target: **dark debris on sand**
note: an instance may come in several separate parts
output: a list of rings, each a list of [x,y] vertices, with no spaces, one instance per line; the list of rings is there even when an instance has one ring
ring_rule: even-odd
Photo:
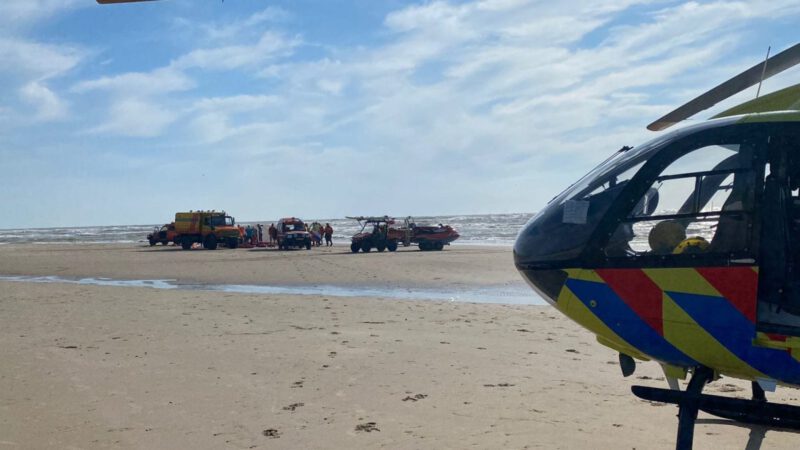
[[[294,411],[299,407],[305,406],[304,405],[304,403],[300,402],[298,403],[294,403],[290,405],[286,406],[285,406],[281,409],[289,411]]]
[[[278,430],[276,429],[266,429],[262,431],[262,434],[266,437],[275,438],[279,438],[280,434]]]
[[[380,428],[379,430],[376,425],[377,425],[376,422],[365,422],[367,423],[359,424],[355,427],[355,431],[360,432],[369,432],[376,431],[380,432]]]

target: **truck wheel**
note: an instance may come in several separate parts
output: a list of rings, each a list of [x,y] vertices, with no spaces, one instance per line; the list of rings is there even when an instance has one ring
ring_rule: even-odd
[[[215,235],[211,234],[210,233],[205,239],[203,244],[205,249],[212,250],[216,250],[217,248],[217,240]]]
[[[361,250],[366,253],[370,252],[372,245],[371,241],[366,240],[361,243]]]
[[[155,246],[157,242],[154,240],[150,239],[149,241],[149,245],[151,246]]]
[[[352,242],[350,246],[351,252],[354,253],[358,253],[360,246],[358,242]]]
[[[439,251],[443,250],[444,244],[440,241],[435,243],[433,248],[438,251]]]
[[[387,244],[387,248],[390,252],[394,252],[397,250],[398,246],[398,245],[397,241],[389,241]]]
[[[378,252],[383,252],[386,248],[386,244],[382,242],[379,243],[375,245]]]
[[[227,242],[227,247],[231,249],[235,249],[237,248],[239,243],[237,238],[229,238]]]
[[[425,241],[421,241],[419,244],[419,250],[422,251],[426,251],[430,249],[429,244]]]
[[[191,238],[187,236],[182,238],[181,242],[181,246],[183,250],[190,250],[192,246],[193,242]]]

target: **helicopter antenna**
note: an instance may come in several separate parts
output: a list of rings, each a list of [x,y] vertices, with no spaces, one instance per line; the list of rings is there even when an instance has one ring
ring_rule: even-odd
[[[761,87],[764,79],[764,74],[766,70],[769,58],[770,51],[772,46],[768,46],[767,54],[764,61],[763,68],[760,81],[759,82],[757,91],[756,96],[755,98],[759,98],[760,92]]]
[[[800,43],[795,45],[775,55],[737,75],[688,102],[648,125],[647,128],[652,131],[660,131],[713,106],[718,103],[766,79],[800,63]]]

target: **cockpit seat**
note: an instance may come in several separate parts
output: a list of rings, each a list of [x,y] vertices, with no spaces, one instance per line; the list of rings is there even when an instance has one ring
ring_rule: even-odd
[[[731,192],[720,211],[724,214],[720,216],[719,221],[716,227],[716,231],[709,246],[709,251],[714,252],[727,252],[743,250],[747,241],[747,223],[746,216],[743,212],[747,209],[744,202],[751,186],[748,180],[737,174]],[[741,214],[734,214],[741,211]]]

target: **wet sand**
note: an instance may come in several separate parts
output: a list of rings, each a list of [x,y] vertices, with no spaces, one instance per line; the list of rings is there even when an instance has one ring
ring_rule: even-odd
[[[631,378],[621,377],[614,352],[596,343],[593,336],[546,306],[475,304],[324,296],[268,295],[0,281],[0,384],[0,448],[290,448],[674,448],[676,407],[639,401],[628,391],[633,384],[666,386],[657,364],[643,362]],[[454,247],[440,253],[403,252],[361,255],[335,254],[345,249],[280,252],[254,250],[185,252],[137,246],[0,246],[0,274],[129,279],[165,278],[196,283],[367,284],[397,286],[501,286],[520,282],[511,262],[510,248]],[[794,448],[800,444],[800,434],[746,427],[702,415],[695,434],[696,448],[758,448]],[[748,383],[723,378],[709,386],[708,391],[747,397]],[[800,391],[782,388],[768,398],[797,404]]]
[[[352,254],[347,246],[342,244],[332,247],[323,247],[305,250],[280,251],[266,248],[206,251],[202,250],[184,251],[175,246],[117,245],[0,245],[0,275],[31,275],[73,277],[106,277],[116,279],[173,279],[182,283],[271,284],[293,285],[318,284],[353,284],[379,286],[451,286],[520,284],[522,280],[514,268],[510,248],[485,246],[451,246],[440,252],[419,252],[416,247],[401,248],[396,252],[377,252]]]

